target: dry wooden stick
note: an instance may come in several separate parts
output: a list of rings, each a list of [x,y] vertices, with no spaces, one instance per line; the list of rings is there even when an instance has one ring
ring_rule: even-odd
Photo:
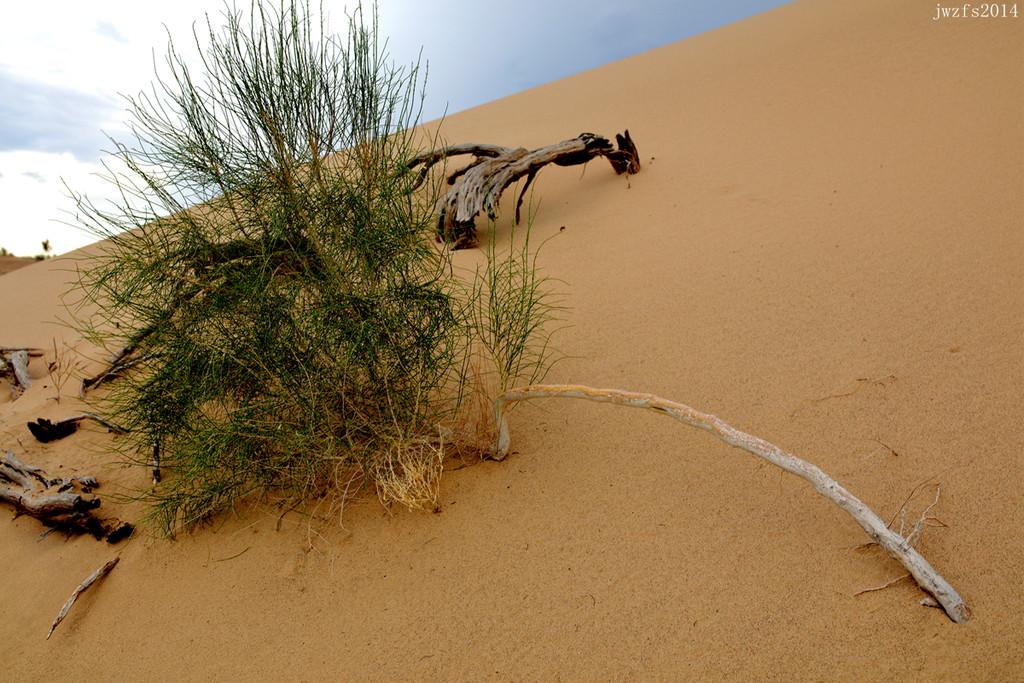
[[[500,432],[492,453],[495,459],[502,459],[507,455],[510,439],[503,409],[506,404],[538,398],[575,398],[639,408],[651,409],[713,434],[730,445],[742,449],[808,481],[819,493],[833,502],[857,521],[866,533],[907,569],[921,588],[935,598],[954,622],[965,623],[970,617],[970,610],[958,593],[925,559],[911,544],[910,540],[889,529],[881,519],[861,501],[819,468],[758,437],[739,431],[716,416],[698,411],[688,406],[648,394],[611,389],[598,389],[577,385],[533,385],[508,391],[497,398],[495,408]]]
[[[57,627],[64,619],[73,605],[81,594],[96,582],[100,580],[116,566],[120,558],[117,556],[107,562],[95,571],[78,586],[61,608],[53,622],[47,635],[48,640]]]

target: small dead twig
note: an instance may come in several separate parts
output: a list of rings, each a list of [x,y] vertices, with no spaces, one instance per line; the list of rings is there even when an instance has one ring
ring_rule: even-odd
[[[95,571],[80,584],[74,591],[59,611],[50,628],[46,638],[48,640],[57,627],[64,619],[80,595],[91,586],[101,579],[113,569],[119,561],[119,556],[117,556],[107,562]]]
[[[883,584],[878,586],[860,590],[853,594],[857,596],[871,592],[880,591],[890,587],[907,579],[912,578],[910,573],[906,573]]]
[[[53,360],[47,366],[48,373],[56,391],[56,395],[51,398],[60,404],[63,392],[63,388],[69,379],[80,369],[78,363],[69,361],[69,352],[71,351],[65,342],[63,353],[58,351],[56,339],[52,339]]]
[[[934,475],[915,486],[901,504],[897,511],[886,525],[886,528],[891,529],[896,521],[900,520],[900,528],[898,533],[903,536],[906,528],[905,515],[907,505],[922,488],[939,475]],[[940,486],[936,483],[936,493],[932,504],[927,507],[915,524],[916,534],[912,537],[907,537],[908,542],[913,545],[919,540],[921,528],[929,522],[935,522],[930,526],[948,527],[945,523],[935,517],[927,514],[933,509],[939,498]],[[879,545],[875,540],[858,545],[854,549],[858,551],[867,550]]]
[[[251,547],[250,546],[237,553],[230,556],[212,560],[215,562],[222,562],[232,560],[237,558],[245,554]]]
[[[946,472],[946,470],[935,475],[930,476],[913,487],[908,495],[901,504],[894,515],[889,521],[886,526],[891,529],[901,514],[903,514],[909,502],[915,497],[917,493],[929,483]]]
[[[835,399],[853,396],[859,392],[862,387],[869,386],[878,386],[884,388],[898,380],[896,375],[891,374],[877,378],[856,378],[854,388],[845,392],[807,399],[803,399],[797,407],[790,413],[790,417],[794,418],[804,405],[808,404],[812,405]]]
[[[885,448],[892,456],[897,457],[901,454],[892,447],[878,439],[872,438],[871,440]]]

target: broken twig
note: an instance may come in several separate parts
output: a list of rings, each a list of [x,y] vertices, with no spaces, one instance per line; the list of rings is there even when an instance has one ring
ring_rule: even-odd
[[[871,592],[881,591],[905,580],[911,578],[911,574],[907,573],[888,581],[882,585],[860,590],[853,594],[857,596]]]
[[[128,370],[139,363],[141,359],[132,357],[140,344],[156,330],[156,326],[149,326],[139,330],[115,353],[111,357],[103,371],[94,376],[83,379],[79,395],[83,397],[87,391],[121,376]]]

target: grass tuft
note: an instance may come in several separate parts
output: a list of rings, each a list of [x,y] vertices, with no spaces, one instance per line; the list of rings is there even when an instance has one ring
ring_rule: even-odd
[[[464,419],[468,395],[482,406],[483,381],[470,360],[482,350],[502,389],[519,376],[538,377],[550,359],[543,327],[551,316],[526,238],[505,258],[489,246],[488,264],[469,285],[455,277],[449,251],[433,245],[433,212],[441,180],[415,191],[405,162],[421,151],[414,133],[422,106],[421,64],[400,68],[390,64],[378,35],[375,10],[368,18],[360,5],[350,17],[347,39],[334,37],[306,3],[294,0],[274,9],[255,2],[248,12],[226,11],[219,30],[210,17],[193,38],[201,49],[198,74],[170,40],[163,70],[152,90],[128,99],[133,141],[116,143],[107,171],[122,200],[102,208],[76,195],[80,223],[105,242],[102,253],[81,267],[78,323],[87,337],[111,350],[130,344],[134,348],[132,369],[106,388],[95,410],[130,432],[117,442],[126,459],[147,466],[156,445],[165,476],[160,484],[138,494],[149,503],[149,519],[166,534],[195,525],[255,494],[273,490],[301,502],[350,489],[353,481],[372,482],[382,502],[429,508],[435,506],[445,452],[457,442],[485,442]]]

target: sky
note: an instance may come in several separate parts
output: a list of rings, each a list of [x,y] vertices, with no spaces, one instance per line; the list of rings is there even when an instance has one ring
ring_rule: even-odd
[[[0,247],[22,256],[42,253],[42,241],[47,239],[56,253],[64,253],[96,240],[75,224],[66,186],[98,203],[113,196],[112,186],[100,176],[110,137],[128,143],[123,95],[134,95],[153,84],[154,60],[164,57],[169,33],[180,47],[188,47],[193,23],[208,13],[215,19],[226,6],[218,0],[182,0],[154,2],[147,0],[45,0],[5,4],[0,38]],[[481,0],[379,0],[380,33],[388,39],[388,51],[397,64],[410,64],[421,54],[429,66],[424,119],[433,119],[725,25],[783,4],[783,0],[525,0],[510,3]],[[348,30],[344,0],[322,0],[330,29],[339,34]]]

